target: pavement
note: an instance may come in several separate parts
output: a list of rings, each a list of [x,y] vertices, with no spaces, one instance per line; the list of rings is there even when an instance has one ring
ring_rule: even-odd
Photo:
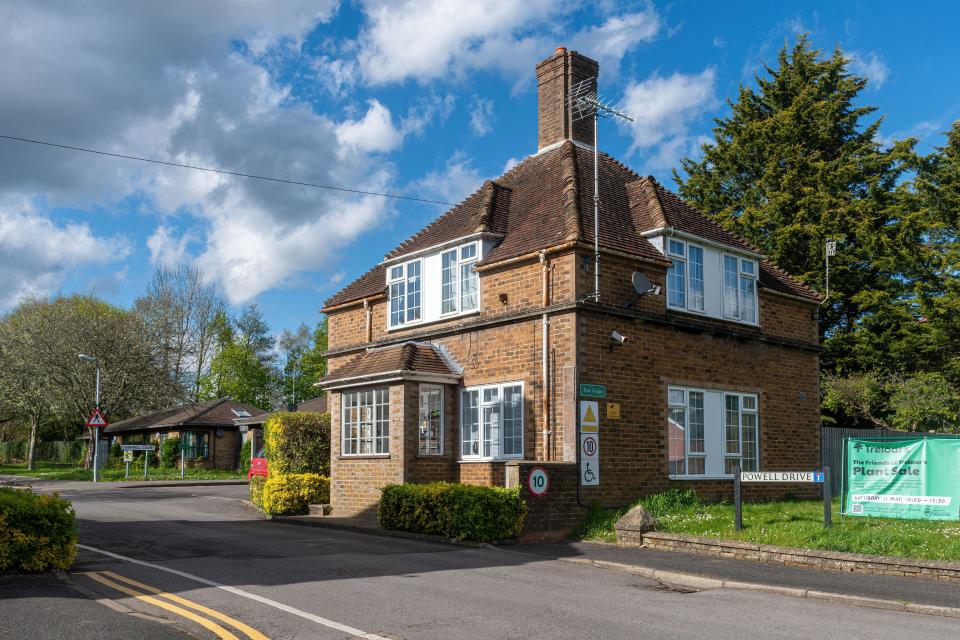
[[[828,573],[775,575],[756,562],[731,565],[703,557],[585,544],[491,547],[475,547],[262,520],[241,505],[247,490],[240,486],[150,487],[109,490],[74,490],[62,494],[73,501],[79,518],[81,551],[67,578],[97,598],[89,602],[114,614],[103,602],[126,608],[129,623],[156,626],[158,618],[166,621],[164,629],[202,638],[478,638],[688,638],[694,636],[727,639],[828,637],[832,639],[906,636],[917,639],[952,637],[958,620],[743,589],[679,587],[627,569],[658,566],[689,576],[742,576],[775,584],[789,579],[825,589],[830,581],[854,578],[875,593],[960,605],[960,588],[917,580],[891,587],[896,580]],[[66,616],[49,616],[47,611],[69,597],[26,591],[24,597],[0,600],[0,629],[35,628],[42,623],[49,637],[76,637]],[[145,629],[100,637],[154,637]],[[842,591],[853,586],[838,582]]]
[[[99,482],[48,479],[26,476],[0,474],[0,486],[8,486],[21,487],[30,486],[35,487],[37,491],[50,492],[85,492],[107,490],[151,487],[156,488],[165,487],[190,486],[194,487],[207,486],[247,486],[250,482],[246,479],[224,480],[142,480]]]

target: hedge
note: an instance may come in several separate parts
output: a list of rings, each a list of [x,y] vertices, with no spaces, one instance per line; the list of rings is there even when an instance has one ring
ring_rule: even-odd
[[[271,415],[264,427],[264,449],[270,474],[293,474],[312,473],[328,477],[330,472],[330,413],[296,412],[279,412]]]
[[[262,509],[262,493],[266,478],[262,476],[252,476],[249,481],[249,485],[250,501],[259,508]]]
[[[312,473],[275,475],[271,473],[264,483],[255,489],[251,480],[251,500],[267,515],[302,515],[308,513],[310,504],[329,504],[330,483],[329,478]],[[255,490],[259,495],[255,497]]]
[[[249,470],[252,462],[251,451],[252,445],[251,440],[249,437],[242,445],[239,456],[239,467],[242,472],[246,474]]]
[[[393,484],[383,488],[378,510],[378,520],[384,528],[449,537],[461,540],[492,541],[516,537],[521,533],[528,508],[517,487],[512,489],[445,483],[427,484]]]
[[[180,459],[180,441],[179,437],[171,437],[169,436],[162,441],[160,448],[160,465],[165,468],[171,468],[176,466]]]
[[[0,570],[12,568],[28,571],[40,571],[52,569],[68,569],[75,561],[78,532],[74,511],[69,501],[62,499],[56,494],[34,494],[28,491],[0,487]]]

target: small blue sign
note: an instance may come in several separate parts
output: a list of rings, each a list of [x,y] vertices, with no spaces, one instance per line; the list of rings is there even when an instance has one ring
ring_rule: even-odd
[[[813,482],[816,483],[823,483],[824,481],[824,473],[822,472],[813,472]]]

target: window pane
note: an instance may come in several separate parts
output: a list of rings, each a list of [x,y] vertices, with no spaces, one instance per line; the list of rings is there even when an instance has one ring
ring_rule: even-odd
[[[756,322],[755,303],[755,280],[751,277],[745,277],[741,276],[740,282],[741,319],[748,322]]]
[[[735,318],[739,318],[738,291],[738,281],[739,277],[736,258],[729,256],[724,256],[724,273],[723,296],[723,313],[725,317]]]
[[[684,244],[683,242],[672,239],[668,241],[668,250],[669,254],[684,257]]]
[[[420,391],[419,425],[419,453],[424,454],[442,454],[441,445],[442,417],[441,412],[441,389],[435,388],[427,388]]]
[[[755,263],[751,260],[741,259],[741,272],[745,274],[751,275],[755,275]]]
[[[685,405],[684,390],[680,389],[669,389],[669,405]]]
[[[740,425],[739,396],[735,395],[725,395],[725,453],[740,455]]]
[[[672,259],[672,266],[668,272],[668,302],[671,307],[681,308],[685,308],[686,295],[685,288],[686,274],[685,276],[686,264],[683,260]]]
[[[470,456],[480,456],[479,444],[480,440],[479,425],[479,392],[475,390],[467,390],[462,393],[461,398],[461,455],[465,457]]]
[[[686,438],[685,408],[670,408],[668,415],[668,448],[669,474],[680,475],[685,474],[685,452],[686,446],[685,442]]]
[[[695,457],[691,456],[688,460],[688,475],[705,475],[705,458],[701,457]]]
[[[703,251],[701,247],[689,246],[689,308],[696,310],[704,310],[704,285],[703,262]]]
[[[390,272],[390,280],[398,280],[403,278],[403,265],[399,265],[397,266],[391,267]]]
[[[523,455],[523,406],[522,387],[517,385],[504,387],[503,394],[503,455]]]
[[[704,418],[704,396],[703,392],[690,391],[688,394],[689,406],[689,453],[703,453],[705,449],[704,431],[705,427]]]
[[[389,391],[385,388],[343,393],[343,419],[341,443],[342,455],[366,454],[389,454]]]
[[[741,460],[739,457],[726,457],[725,460],[725,466],[724,464],[726,474],[734,474],[736,467],[740,466],[742,471],[748,470],[741,466]]]
[[[757,415],[750,413],[742,413],[742,468],[746,471],[755,471],[758,469],[757,442]]]
[[[476,257],[476,244],[471,244],[461,247],[460,252],[460,260],[470,260]]]
[[[442,313],[452,313],[457,311],[457,250],[442,253]]]
[[[407,264],[407,281],[406,285],[407,307],[406,320],[410,322],[419,320],[421,311],[421,264],[418,260]]]
[[[380,388],[375,390],[374,394],[375,410],[375,432],[376,444],[375,449],[377,454],[385,454],[389,453],[389,390],[385,388]]]
[[[756,411],[757,407],[757,397],[752,395],[743,395],[742,398],[742,411]]]
[[[483,424],[483,456],[496,458],[500,456],[501,421],[501,405],[499,401],[499,395],[496,389],[491,390],[484,390],[484,400],[482,408]],[[488,404],[491,397],[494,404]]]
[[[475,261],[460,264],[460,284],[461,288],[460,307],[460,311],[468,311],[477,309],[479,304],[478,291],[478,283],[479,275],[473,269],[475,265]]]
[[[391,326],[398,326],[404,324],[404,293],[405,289],[404,282],[403,281],[396,283],[390,285],[390,302],[391,306],[390,319]]]

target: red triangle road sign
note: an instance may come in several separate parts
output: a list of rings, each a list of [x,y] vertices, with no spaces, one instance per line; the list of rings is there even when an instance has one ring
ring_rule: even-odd
[[[99,408],[96,408],[87,422],[86,425],[90,427],[104,427],[108,424],[106,420],[101,413]]]

